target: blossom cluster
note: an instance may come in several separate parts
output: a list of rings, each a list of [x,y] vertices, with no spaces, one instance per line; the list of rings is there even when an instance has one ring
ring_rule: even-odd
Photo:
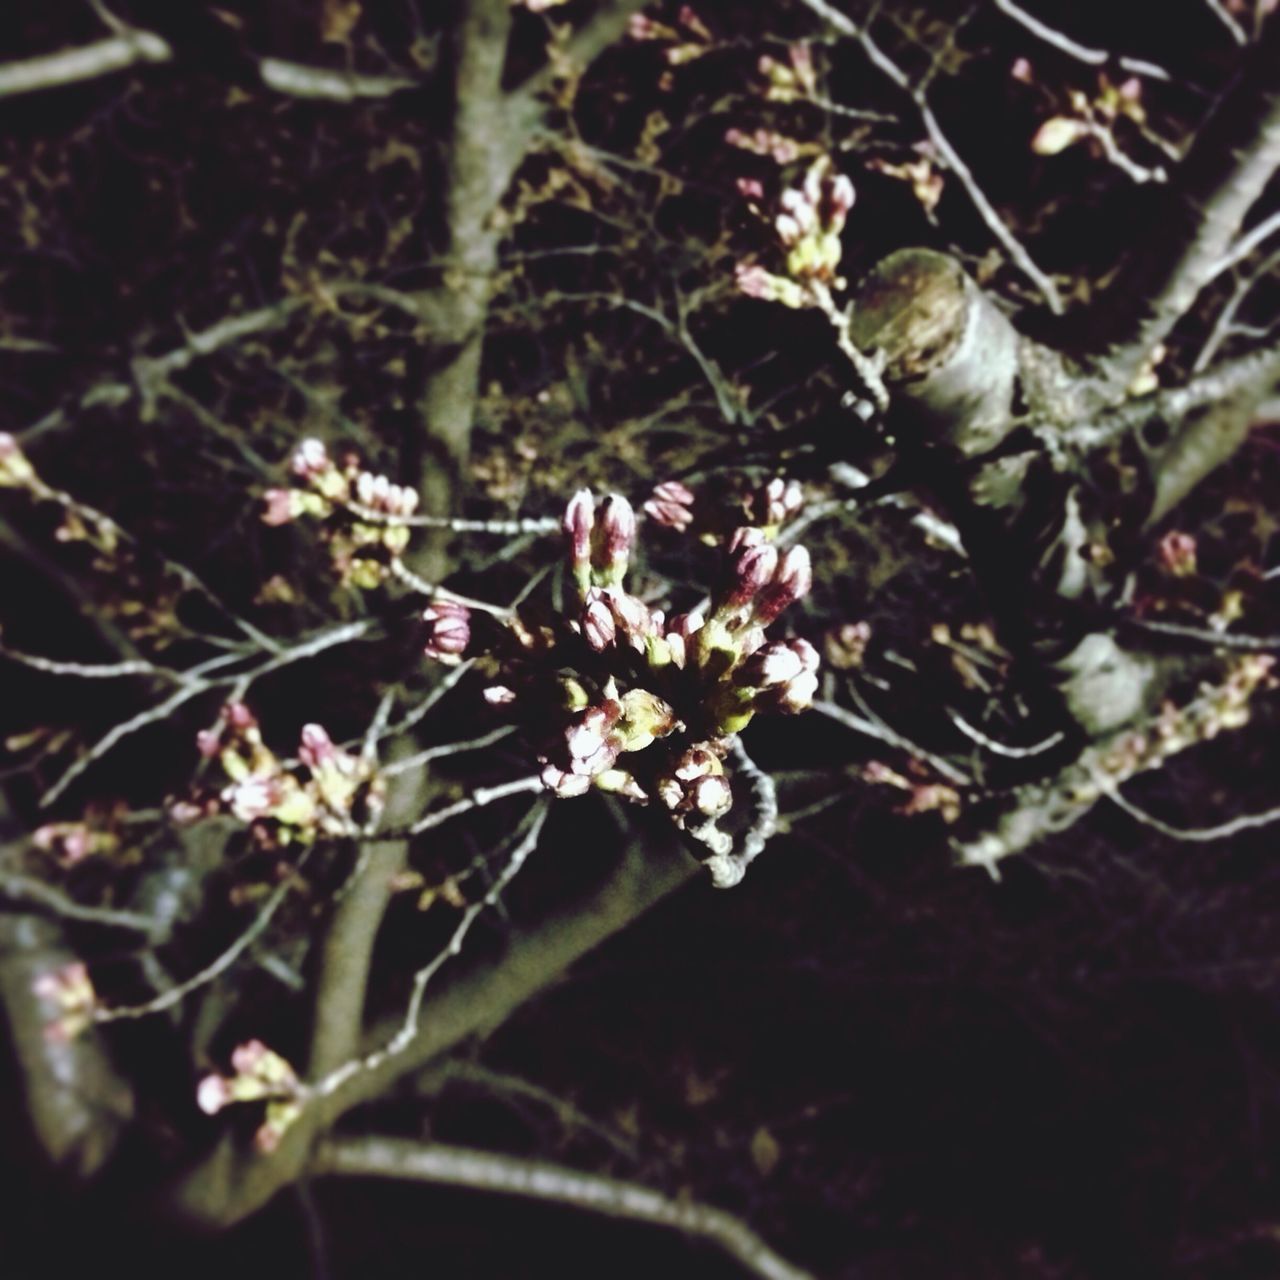
[[[777,275],[757,264],[738,264],[737,281],[740,289],[750,296],[796,308],[812,305],[819,290],[844,284],[837,274],[842,254],[841,234],[854,200],[854,190],[848,176],[836,173],[829,157],[821,156],[809,167],[800,186],[784,189],[780,198],[780,211],[774,219],[773,228],[785,253],[785,275]]]
[[[390,562],[402,554],[409,540],[409,530],[403,522],[417,511],[418,495],[412,488],[396,485],[386,476],[363,469],[354,453],[335,461],[322,441],[312,438],[302,441],[291,456],[290,469],[300,483],[297,487],[269,489],[264,495],[263,522],[273,526],[284,525],[305,516],[323,520],[322,532],[334,568],[342,584],[368,589],[380,585],[388,575]]]
[[[801,545],[780,549],[770,535],[800,501],[799,489],[782,482],[757,494],[755,510],[768,525],[739,526],[723,545],[725,561],[714,595],[700,608],[670,616],[627,589],[626,581],[637,536],[637,516],[628,500],[614,493],[600,500],[584,489],[570,500],[563,519],[574,596],[559,613],[526,607],[506,620],[497,643],[476,661],[491,679],[484,695],[488,704],[520,725],[534,746],[546,788],[559,797],[577,797],[595,789],[639,803],[655,802],[670,813],[677,824],[704,836],[732,806],[733,794],[724,764],[734,736],[761,712],[797,713],[810,706],[817,687],[818,654],[805,639],[770,640],[765,632],[786,609],[809,593],[812,577],[809,555]],[[689,527],[693,494],[673,481],[658,488],[646,508],[652,520],[676,529]],[[465,619],[432,605],[431,647],[461,641]]]
[[[302,728],[298,757],[301,770],[292,771],[265,746],[256,717],[242,702],[224,706],[218,727],[197,734],[197,747],[204,758],[217,760],[229,782],[202,803],[183,801],[174,806],[173,815],[178,821],[193,821],[211,813],[226,812],[251,827],[258,841],[270,849],[296,843],[307,845],[319,837],[347,835],[382,806],[384,786],[370,762],[339,749],[322,726],[310,723]]]
[[[199,1082],[196,1095],[197,1106],[207,1115],[215,1115],[227,1106],[238,1103],[266,1101],[264,1119],[254,1134],[254,1146],[265,1155],[274,1151],[288,1128],[300,1115],[303,1106],[302,1087],[292,1065],[257,1039],[238,1045],[231,1055],[232,1076],[210,1073]]]

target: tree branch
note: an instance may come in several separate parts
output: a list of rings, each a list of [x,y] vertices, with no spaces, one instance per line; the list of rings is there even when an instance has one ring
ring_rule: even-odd
[[[812,1280],[811,1275],[785,1260],[743,1222],[721,1209],[682,1198],[673,1199],[649,1188],[545,1162],[438,1144],[421,1144],[401,1139],[368,1137],[335,1139],[321,1145],[309,1169],[315,1174],[390,1178],[494,1192],[577,1208],[609,1217],[641,1222],[678,1231],[716,1245],[760,1280]]]
[[[1280,165],[1280,26],[1280,13],[1269,19],[1257,44],[1248,52],[1242,69],[1203,124],[1165,191],[1163,206],[1150,223],[1155,230],[1082,319],[1079,332],[1089,335],[1080,353],[1091,362],[1097,379],[1096,392],[1103,400],[1116,400],[1137,374],[1144,360],[1188,311],[1229,252],[1245,218]]]

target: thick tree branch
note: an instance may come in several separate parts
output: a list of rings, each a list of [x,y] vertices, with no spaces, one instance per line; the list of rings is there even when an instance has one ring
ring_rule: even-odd
[[[685,1199],[669,1197],[646,1187],[545,1162],[438,1144],[421,1144],[401,1139],[368,1137],[334,1139],[320,1146],[309,1169],[315,1174],[390,1178],[514,1195],[675,1230],[716,1245],[761,1280],[811,1280],[810,1274],[785,1260],[741,1220],[718,1208]]]
[[[0,65],[0,98],[48,90],[105,77],[138,65],[166,64],[175,58],[171,44],[154,32],[134,29],[83,46]],[[297,97],[347,102],[365,98],[381,99],[406,89],[418,87],[418,81],[407,77],[371,75],[309,66],[273,57],[260,58],[258,65],[263,84],[274,91]]]
[[[558,979],[565,969],[692,878],[699,866],[669,835],[663,840],[650,830],[630,844],[610,876],[544,919],[513,928],[502,956],[491,964],[469,970],[427,1002],[419,1030],[403,1053],[349,1079],[341,1089],[310,1104],[270,1158],[257,1155],[227,1136],[210,1156],[172,1189],[171,1204],[182,1215],[209,1225],[228,1225],[250,1214],[305,1171],[314,1141],[350,1108],[383,1094],[393,1081],[420,1068],[469,1037],[489,1033],[530,998]],[[400,1020],[395,1016],[365,1037],[370,1052],[388,1041],[399,1031]]]
[[[1280,16],[1269,19],[1257,44],[1248,52],[1241,70],[1202,126],[1163,194],[1163,205],[1151,223],[1154,230],[1083,319],[1079,332],[1088,335],[1080,351],[1093,365],[1098,380],[1096,390],[1103,399],[1119,399],[1151,352],[1190,310],[1196,298],[1230,250],[1244,220],[1280,164]]]

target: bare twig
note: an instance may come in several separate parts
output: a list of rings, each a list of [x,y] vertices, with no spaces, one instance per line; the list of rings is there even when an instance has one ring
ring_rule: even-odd
[[[1169,82],[1173,77],[1165,69],[1149,61],[1114,55],[1109,51],[1086,46],[1044,23],[1012,0],[992,0],[997,8],[1040,39],[1072,57],[1089,65],[1100,66],[1113,62],[1126,72]]]
[[[149,916],[125,910],[91,906],[77,902],[45,882],[14,872],[0,873],[0,895],[15,901],[30,902],[46,909],[52,914],[65,919],[131,930],[150,935],[156,924]]]
[[[212,962],[186,980],[172,987],[146,1002],[130,1006],[109,1006],[95,1009],[94,1020],[100,1022],[142,1018],[174,1007],[194,991],[214,980],[233,966],[236,962],[266,930],[294,884],[291,877],[282,881],[267,898],[247,928]]]
[[[504,867],[482,898],[467,906],[445,947],[415,973],[410,996],[401,1025],[386,1044],[361,1058],[352,1059],[335,1066],[309,1087],[311,1096],[325,1097],[334,1093],[356,1074],[373,1070],[407,1050],[417,1034],[423,999],[430,981],[449,959],[460,953],[474,921],[484,909],[497,903],[501,894],[518,873],[537,844],[549,810],[549,801],[545,797],[537,802],[526,819],[516,831],[520,839],[508,857]]]

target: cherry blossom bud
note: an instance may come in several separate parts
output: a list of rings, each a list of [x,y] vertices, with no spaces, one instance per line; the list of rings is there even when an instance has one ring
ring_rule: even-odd
[[[457,664],[470,642],[470,610],[465,606],[451,600],[435,600],[422,613],[423,620],[429,624],[428,639],[423,651],[427,656],[447,664]]]
[[[775,526],[783,523],[803,506],[804,496],[802,486],[795,480],[788,481],[779,477],[772,480],[752,497],[749,513],[763,525]]]
[[[245,732],[257,728],[257,719],[243,702],[227,703],[222,709],[222,716],[226,723],[239,732]]]
[[[606,704],[589,707],[577,716],[564,736],[571,763],[571,772],[590,776],[612,766],[621,750],[621,737],[611,732],[620,715],[619,703],[607,700]]]
[[[807,595],[812,585],[812,569],[810,557],[806,548],[798,545],[788,549],[777,564],[772,580],[755,601],[755,619],[761,625],[767,626],[787,607]]]
[[[283,797],[278,775],[253,774],[221,791],[221,798],[238,820],[247,823],[255,821],[268,815]]]
[[[196,736],[196,744],[200,755],[206,759],[212,758],[218,754],[221,740],[220,735],[216,730],[200,730]]]
[[[606,601],[598,595],[585,604],[582,619],[583,634],[589,645],[595,652],[601,652],[614,643],[616,636],[616,624],[614,615]]]
[[[337,750],[326,730],[319,724],[311,723],[304,726],[301,732],[301,743],[299,751],[299,759],[310,768],[317,768],[335,758]]]
[[[643,651],[645,638],[654,633],[655,628],[653,615],[647,606],[635,596],[616,588],[603,590],[600,598],[611,612],[617,633],[638,651]]]
[[[669,481],[656,486],[650,498],[644,505],[644,512],[658,524],[683,532],[693,520],[692,504],[695,498],[690,490],[678,481]]]
[[[577,492],[567,506],[563,520],[563,527],[570,540],[571,557],[576,575],[583,584],[589,578],[590,566],[591,536],[594,526],[594,499],[589,489],[582,489]]]
[[[739,177],[735,184],[739,193],[746,198],[760,200],[764,198],[764,185],[757,179]]]
[[[492,685],[484,690],[482,696],[487,703],[492,706],[508,705],[516,700],[516,693],[510,687],[502,685]]]
[[[592,557],[598,580],[607,586],[621,583],[627,568],[630,553],[635,541],[636,525],[634,510],[625,497],[611,493],[604,501],[600,509],[597,536],[596,554]]]
[[[767,688],[787,683],[805,670],[801,654],[792,646],[782,641],[764,645],[744,663],[735,674],[736,682],[748,687]]]
[[[732,606],[740,605],[752,600],[773,578],[778,565],[777,548],[766,542],[742,545],[733,558],[733,584],[729,592],[727,603]]]
[[[314,438],[309,438],[302,441],[297,447],[292,457],[291,467],[295,475],[309,479],[330,469],[333,465],[327,454],[326,448],[322,441]]]
[[[356,479],[356,496],[359,503],[367,507],[372,507],[374,503],[374,477],[369,471],[362,471]]]
[[[554,764],[547,763],[541,773],[541,781],[546,788],[560,798],[571,798],[585,794],[592,787],[592,780],[588,776],[564,771]]]
[[[280,526],[291,522],[299,514],[293,490],[272,487],[263,494],[264,506],[262,521],[269,526]]]
[[[197,1105],[201,1111],[210,1116],[217,1114],[233,1100],[230,1088],[226,1080],[221,1075],[211,1074],[204,1077],[197,1086],[196,1097]]]

